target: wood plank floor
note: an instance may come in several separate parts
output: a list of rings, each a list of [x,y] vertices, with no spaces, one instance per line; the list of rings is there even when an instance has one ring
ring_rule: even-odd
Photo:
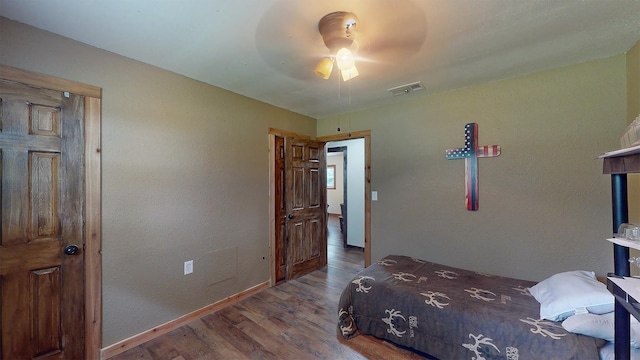
[[[364,267],[363,250],[355,248],[343,248],[337,217],[331,216],[329,222],[328,251],[328,266],[298,279],[277,285],[143,344],[116,356],[111,360],[154,359],[184,360],[195,359],[394,359],[425,359],[417,354],[372,337],[362,335],[347,341],[337,334],[337,305],[342,290],[355,274]]]

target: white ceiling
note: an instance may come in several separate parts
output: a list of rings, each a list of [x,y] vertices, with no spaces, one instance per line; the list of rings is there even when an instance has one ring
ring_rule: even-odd
[[[214,85],[252,98],[316,118],[373,107],[410,98],[624,53],[640,39],[640,0],[303,0],[10,0],[0,0],[0,15],[21,22]],[[336,70],[328,81],[319,78],[312,73],[316,63],[328,52],[318,31],[318,22],[325,14],[339,10],[354,12],[359,18],[357,36],[367,40],[356,55],[360,76],[348,82],[341,82]],[[394,97],[386,89],[421,80],[425,90]]]

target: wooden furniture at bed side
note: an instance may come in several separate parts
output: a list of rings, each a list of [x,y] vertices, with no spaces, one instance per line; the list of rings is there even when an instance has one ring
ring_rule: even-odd
[[[640,320],[640,305],[636,299],[640,300],[637,295],[633,296],[634,291],[640,284],[640,280],[630,278],[629,259],[629,250],[630,242],[615,239],[607,239],[614,243],[614,274],[607,279],[607,286],[609,290],[615,296],[615,356],[616,360],[625,359],[630,359],[630,314]],[[616,151],[615,156],[603,156],[603,173],[611,175],[613,232],[614,235],[620,225],[628,222],[628,206],[627,173],[640,173],[640,154],[637,149],[629,149],[629,151]],[[640,246],[630,246],[639,249]]]

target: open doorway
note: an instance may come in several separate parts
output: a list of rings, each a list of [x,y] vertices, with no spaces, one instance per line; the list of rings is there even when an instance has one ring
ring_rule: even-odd
[[[340,241],[343,247],[347,248],[348,225],[347,216],[348,184],[347,180],[348,174],[348,169],[347,165],[348,157],[348,146],[333,147],[327,144],[327,197],[328,213],[329,219],[338,224]]]
[[[342,183],[342,191],[328,189],[327,197],[329,206],[328,210],[330,214],[339,214],[343,219],[343,232],[345,236],[344,247],[355,247],[364,250],[365,244],[365,161],[364,138],[351,139],[331,142],[326,143],[327,155],[327,164],[336,164],[336,183]],[[333,154],[342,154],[342,162],[339,155],[331,156]],[[339,170],[343,171],[341,175]],[[341,201],[336,203],[333,201]]]
[[[269,129],[269,144],[270,192],[269,217],[270,228],[269,235],[271,284],[275,285],[278,281],[277,271],[279,262],[278,258],[276,229],[279,225],[283,215],[279,216],[276,210],[279,197],[276,195],[278,184],[275,174],[279,173],[282,169],[277,168],[276,159],[283,155],[276,145],[276,138],[289,136],[299,138],[310,138],[307,136],[275,129]],[[345,134],[341,134],[319,137],[315,141],[324,142],[329,142],[345,140],[359,139],[364,141],[364,163],[360,166],[364,173],[364,189],[362,195],[364,198],[364,223],[362,226],[364,235],[362,240],[364,249],[363,259],[365,268],[371,264],[371,190],[370,186],[371,168],[370,131],[366,130]],[[362,250],[358,253],[362,254]]]
[[[364,213],[365,206],[364,195],[365,170],[364,139],[360,138],[326,143],[326,150],[327,173],[328,237],[327,242],[328,248],[327,253],[328,257],[327,265],[342,269],[348,267],[358,271],[364,269],[364,224],[365,220]]]
[[[348,146],[349,142],[353,140],[361,143],[362,147],[347,148],[347,182],[346,209],[347,245],[353,244],[364,248],[364,267],[368,267],[371,263],[371,249],[372,245],[371,232],[371,137],[369,129],[361,131],[317,137],[317,141],[322,141],[327,143],[326,148],[330,148]],[[353,219],[359,219],[359,224],[355,225]],[[353,199],[354,195],[359,196],[359,198]],[[358,207],[353,204],[364,204]],[[355,175],[359,171],[361,175]],[[342,142],[347,140],[347,144]],[[355,159],[359,161],[352,161]]]

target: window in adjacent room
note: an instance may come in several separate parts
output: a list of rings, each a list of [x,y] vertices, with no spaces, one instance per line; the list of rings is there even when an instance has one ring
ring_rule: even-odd
[[[335,174],[336,166],[334,165],[328,165],[327,168],[327,188],[330,189],[334,189],[336,188],[335,181]]]

